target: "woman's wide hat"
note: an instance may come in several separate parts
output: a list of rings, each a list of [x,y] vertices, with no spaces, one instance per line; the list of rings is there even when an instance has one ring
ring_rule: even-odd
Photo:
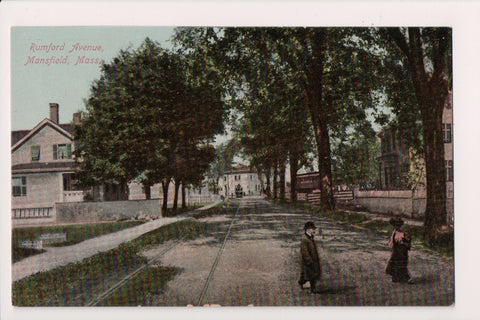
[[[398,217],[394,217],[389,220],[391,221],[389,221],[391,225],[396,226],[402,226],[404,224],[404,220],[402,218]]]
[[[307,221],[309,222],[306,222],[304,226],[304,230],[311,229],[316,229],[316,228],[313,222],[311,221]]]

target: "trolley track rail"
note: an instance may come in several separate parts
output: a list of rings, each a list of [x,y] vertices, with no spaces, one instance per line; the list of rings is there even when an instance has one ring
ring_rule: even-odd
[[[218,265],[218,263],[224,251],[226,243],[230,235],[233,224],[234,226],[235,219],[237,215],[240,208],[240,204],[234,214],[231,221],[226,233],[223,239],[222,244],[218,252],[208,276],[206,281],[203,287],[199,297],[196,304],[197,306],[201,306],[213,277],[213,275]]]
[[[165,254],[180,244],[182,241],[181,239],[176,241],[172,244],[163,250],[154,258],[150,260],[145,264],[138,268],[128,275],[121,280],[116,283],[111,287],[95,298],[89,303],[88,302],[87,306],[95,306],[111,295],[117,290],[122,287],[125,283],[134,278],[144,269],[150,265],[156,262]]]
[[[90,301],[86,306],[97,306],[108,297],[118,290],[129,281],[138,276],[141,272],[143,270],[149,266],[159,261],[162,256],[182,243],[186,239],[179,239],[172,243],[153,258],[147,261],[147,263],[139,267],[116,283],[107,290],[103,292]],[[240,209],[240,205],[237,203],[237,207],[234,211],[233,217],[223,238],[221,246],[219,249],[208,276],[196,301],[196,305],[198,306],[202,305],[215,271],[217,267],[231,233],[232,228],[235,222],[235,219]]]

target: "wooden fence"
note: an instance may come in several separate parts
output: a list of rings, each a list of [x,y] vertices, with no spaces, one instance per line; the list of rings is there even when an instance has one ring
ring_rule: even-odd
[[[335,191],[334,193],[334,197],[338,204],[339,203],[345,203],[353,200],[354,199],[354,195],[352,190],[346,190],[344,191]],[[306,201],[314,205],[319,205],[320,203],[321,194],[320,190],[315,190],[311,193],[306,194]],[[299,196],[299,200],[301,200],[300,198]],[[304,197],[303,195],[302,198]]]

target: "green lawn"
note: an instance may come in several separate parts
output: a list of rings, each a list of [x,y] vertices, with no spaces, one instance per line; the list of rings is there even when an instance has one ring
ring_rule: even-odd
[[[38,273],[13,283],[12,288],[12,298],[14,306],[86,306],[95,298],[123,278],[140,267],[145,265],[147,261],[137,254],[147,248],[170,240],[183,239],[194,239],[211,233],[208,224],[200,222],[194,219],[210,215],[229,213],[229,209],[219,206],[198,213],[191,219],[183,220],[179,222],[167,225],[147,233],[140,237],[111,250],[103,252],[78,262],[69,264],[49,271]],[[149,305],[149,296],[162,291],[168,280],[181,271],[175,268],[165,267],[153,267],[147,266],[138,276],[124,284],[118,291],[103,300],[99,305],[115,306],[124,305]]]
[[[123,229],[132,227],[146,222],[144,221],[137,221],[125,220],[123,221],[113,222],[95,223],[60,226],[36,227],[32,227],[16,228],[12,230],[12,261],[16,262],[27,257],[44,252],[43,250],[20,248],[20,243],[25,240],[37,240],[42,234],[51,233],[66,233],[67,241],[65,242],[47,245],[50,246],[67,246],[75,244],[91,238],[118,231]],[[171,217],[179,215],[186,212],[192,211],[201,206],[200,204],[196,204],[185,208],[179,208],[175,210],[169,207],[164,215],[166,217]]]
[[[37,240],[42,234],[51,233],[66,233],[66,237],[67,241],[62,243],[52,244],[50,246],[66,246],[78,243],[91,238],[139,225],[144,223],[146,221],[123,221],[121,222],[115,222],[88,224],[40,227],[36,227],[14,228],[12,231],[12,261],[15,262],[29,256],[43,252],[43,250],[28,249],[20,248],[20,243],[25,240]]]

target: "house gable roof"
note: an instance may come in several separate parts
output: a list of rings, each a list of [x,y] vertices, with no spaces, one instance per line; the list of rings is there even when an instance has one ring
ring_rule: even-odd
[[[236,173],[245,173],[252,172],[251,167],[248,166],[243,164],[238,164],[229,170],[229,174]]]
[[[31,130],[30,131],[24,130],[12,132],[12,141],[13,143],[15,138],[20,138],[11,148],[11,152],[14,152],[33,136],[46,126],[49,126],[56,131],[69,139],[73,141],[73,136],[71,132],[72,129],[70,124],[66,125],[59,125],[47,118],[43,119],[38,125]]]
[[[12,131],[11,136],[11,146],[13,146],[19,141],[27,135],[31,130],[15,130],[17,131]]]

